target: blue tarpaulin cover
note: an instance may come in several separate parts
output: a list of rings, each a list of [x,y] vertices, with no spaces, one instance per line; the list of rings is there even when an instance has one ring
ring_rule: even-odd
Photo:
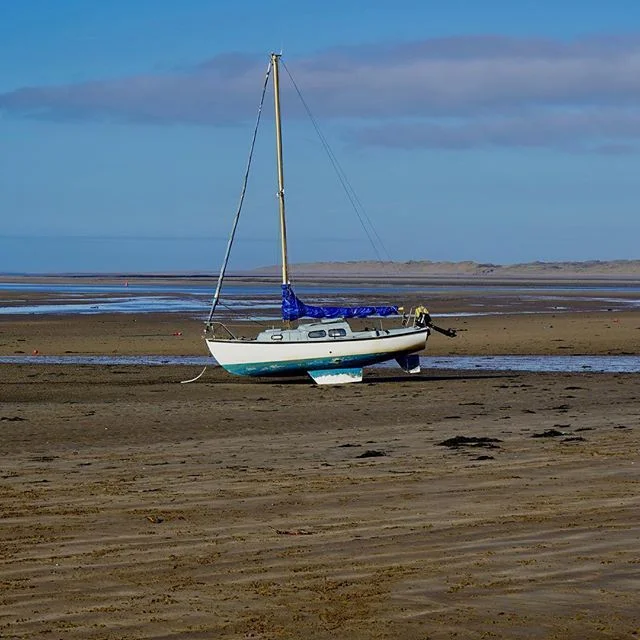
[[[286,285],[282,284],[282,315],[284,320],[295,320],[303,317],[314,318],[362,318],[375,315],[380,316],[398,315],[399,311],[397,306],[372,306],[350,307],[324,307],[307,305],[297,298],[290,284]]]

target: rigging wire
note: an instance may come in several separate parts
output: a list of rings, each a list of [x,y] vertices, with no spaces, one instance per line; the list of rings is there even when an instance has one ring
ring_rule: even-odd
[[[383,262],[380,252],[372,236],[373,233],[379,246],[384,253],[387,260],[392,261],[390,255],[358,196],[355,190],[349,181],[346,174],[326,139],[286,64],[282,60],[280,64],[284,67],[295,90],[315,130],[340,182],[379,261]],[[369,226],[365,224],[365,219]]]
[[[203,376],[209,365],[206,365],[198,375],[190,379],[180,381],[180,384],[188,384],[194,382],[198,380]],[[234,308],[222,302],[219,302],[220,307],[221,306],[231,313],[232,315],[241,316],[241,314]],[[262,322],[254,318],[249,317],[247,321],[252,322],[262,328],[268,326],[267,323]]]
[[[226,309],[229,313],[249,322],[251,322],[261,327],[266,327],[270,325],[265,322],[256,319],[250,316],[247,318],[239,311],[235,308],[227,304],[223,303],[219,303],[222,307]]]
[[[272,64],[270,59],[265,77],[262,93],[260,101],[248,159],[244,176],[242,188],[238,206],[233,222],[231,235],[228,242],[220,272],[217,285],[206,325],[210,326],[213,315],[218,304],[223,280],[226,272],[231,249],[237,228],[241,212],[245,197],[256,141],[259,126],[269,78],[272,68]]]

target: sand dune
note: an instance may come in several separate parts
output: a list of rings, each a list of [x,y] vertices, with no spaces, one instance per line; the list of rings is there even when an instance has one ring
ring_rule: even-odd
[[[640,260],[552,262],[535,262],[504,265],[471,261],[443,262],[424,261],[392,262],[360,261],[303,263],[291,265],[291,269],[298,277],[313,276],[321,274],[346,277],[351,276],[369,277],[375,275],[382,277],[408,277],[413,278],[424,276],[481,277],[496,279],[501,277],[516,278],[605,278],[618,277],[640,279]],[[253,270],[258,274],[279,274],[279,267],[271,266]]]

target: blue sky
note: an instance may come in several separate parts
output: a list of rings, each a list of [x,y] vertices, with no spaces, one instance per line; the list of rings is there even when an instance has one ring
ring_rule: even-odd
[[[377,254],[370,245],[290,85],[283,84],[285,171],[291,262],[372,259],[387,253],[395,260],[472,260],[501,263],[541,260],[640,259],[640,165],[640,3],[633,1],[403,1],[243,2],[191,1],[0,0],[0,272],[214,271],[219,267],[238,196],[269,51],[283,50],[284,59],[385,246]],[[270,101],[258,142],[254,169],[231,266],[237,270],[278,262],[273,138]]]

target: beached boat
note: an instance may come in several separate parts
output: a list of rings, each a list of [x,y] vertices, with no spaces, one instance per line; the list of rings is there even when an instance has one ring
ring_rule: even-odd
[[[415,373],[421,371],[417,352],[424,349],[432,328],[449,335],[455,335],[454,331],[435,328],[426,309],[422,306],[406,314],[397,306],[325,307],[307,305],[296,296],[290,281],[288,268],[280,105],[279,72],[280,54],[271,54],[258,115],[258,126],[268,80],[272,75],[274,92],[282,282],[282,327],[267,329],[253,339],[237,338],[224,324],[211,321],[218,302],[246,186],[252,153],[250,153],[241,199],[223,262],[206,327],[205,338],[209,351],[222,367],[233,374],[256,376],[300,374],[307,372],[317,384],[337,384],[362,381],[363,367],[395,359],[406,372]],[[398,316],[400,327],[354,331],[346,319],[371,317]],[[303,318],[314,319],[294,327],[291,323]]]

